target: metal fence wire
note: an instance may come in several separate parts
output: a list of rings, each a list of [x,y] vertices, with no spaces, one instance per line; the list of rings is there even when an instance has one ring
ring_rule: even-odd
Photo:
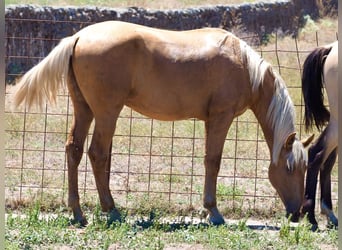
[[[115,202],[121,206],[133,209],[141,207],[146,203],[180,210],[192,208],[198,209],[202,207],[202,195],[204,180],[204,122],[194,119],[172,122],[163,122],[147,118],[125,107],[119,118],[112,146],[112,163],[110,175],[110,186]],[[60,90],[56,106],[47,104],[44,110],[28,110],[12,111],[10,101],[13,87],[6,84],[5,133],[6,138],[5,153],[5,188],[6,206],[13,209],[21,205],[38,201],[48,207],[67,204],[67,169],[65,151],[65,143],[71,122],[73,110],[67,90]],[[283,209],[280,199],[268,180],[269,152],[261,129],[252,113],[248,110],[245,114],[235,119],[230,129],[226,139],[218,182],[218,204],[223,213],[235,210],[244,212],[257,211],[264,213]],[[279,71],[287,84],[291,97],[294,101],[297,115],[297,129],[299,137],[306,137],[303,122],[303,106],[300,87],[301,66],[306,56],[315,46],[320,45],[320,34],[316,33],[315,38],[310,47],[300,45],[297,39],[289,39],[284,42],[275,35],[268,46],[253,46],[257,51]],[[86,141],[83,159],[79,166],[79,187],[82,203],[92,205],[98,201],[95,183],[90,164],[86,154],[92,135],[92,127]],[[26,51],[30,51],[33,43],[53,47],[59,39],[47,39],[43,37],[6,37],[8,43],[17,43],[27,47]],[[19,65],[32,60],[38,62],[47,55],[32,59],[29,55],[17,55],[15,50],[11,50],[6,56],[6,64]],[[335,205],[337,198],[337,170],[334,170],[332,181],[333,199]],[[255,41],[256,37],[242,37],[246,42]],[[13,79],[23,72],[7,74]],[[329,39],[335,40],[336,36]]]

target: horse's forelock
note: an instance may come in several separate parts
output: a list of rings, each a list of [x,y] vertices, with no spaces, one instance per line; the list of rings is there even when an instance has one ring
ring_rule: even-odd
[[[303,171],[305,170],[304,168],[307,164],[308,160],[308,157],[306,153],[302,143],[298,140],[295,140],[294,145],[293,143],[292,151],[287,160],[288,162],[288,166],[290,171],[293,171],[297,166],[301,167]]]

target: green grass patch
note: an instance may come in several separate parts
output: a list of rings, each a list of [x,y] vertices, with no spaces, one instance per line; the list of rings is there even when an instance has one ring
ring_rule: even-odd
[[[136,215],[134,217],[126,216],[123,223],[114,223],[108,227],[106,215],[100,212],[99,206],[95,208],[90,224],[84,228],[80,228],[75,225],[70,224],[70,217],[63,212],[52,215],[47,215],[40,212],[39,204],[26,209],[19,214],[8,214],[6,220],[5,244],[7,249],[55,249],[65,247],[69,247],[73,249],[106,249],[110,248],[125,249],[163,249],[167,247],[177,247],[194,246],[199,249],[322,249],[327,246],[337,247],[337,230],[325,230],[318,233],[313,233],[305,220],[294,227],[285,218],[278,229],[266,229],[256,230],[249,227],[246,219],[221,226],[211,226],[204,223],[190,223],[182,221],[174,222],[163,222],[162,218],[165,214],[161,213],[146,217],[140,217]]]

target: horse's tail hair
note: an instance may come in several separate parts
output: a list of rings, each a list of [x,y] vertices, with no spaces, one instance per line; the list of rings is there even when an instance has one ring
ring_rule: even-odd
[[[61,86],[65,86],[65,80],[66,82],[69,68],[69,61],[73,53],[73,50],[78,38],[77,36],[72,36],[63,39],[42,61],[32,68],[17,81],[15,92],[14,91],[13,103],[14,109],[23,103],[30,109],[35,103],[41,110],[47,99],[50,103],[55,103],[58,90]]]
[[[326,57],[331,52],[332,46],[328,47],[319,47],[312,51],[308,56],[305,61],[303,65],[302,82],[302,91],[304,99],[305,107],[304,121],[306,130],[310,130],[314,124],[319,131],[326,125],[330,118],[330,114],[329,110],[325,107],[324,103],[323,80],[323,69]]]

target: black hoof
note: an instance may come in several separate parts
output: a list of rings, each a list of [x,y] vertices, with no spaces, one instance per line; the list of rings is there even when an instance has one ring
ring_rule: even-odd
[[[338,227],[338,219],[333,215],[331,216],[329,216],[328,219],[328,225],[331,225],[331,227],[337,229]]]
[[[117,222],[122,223],[123,219],[120,212],[115,208],[113,209],[109,212],[108,211],[107,225],[109,226],[115,222]]]
[[[327,226],[328,229],[333,229],[338,230],[338,221],[328,221]]]
[[[312,224],[311,229],[312,232],[317,232],[318,230],[318,224]]]
[[[76,218],[72,220],[71,219],[71,224],[74,225],[78,225],[80,227],[86,227],[88,224],[88,222],[86,218],[84,217],[80,217],[82,218]]]

